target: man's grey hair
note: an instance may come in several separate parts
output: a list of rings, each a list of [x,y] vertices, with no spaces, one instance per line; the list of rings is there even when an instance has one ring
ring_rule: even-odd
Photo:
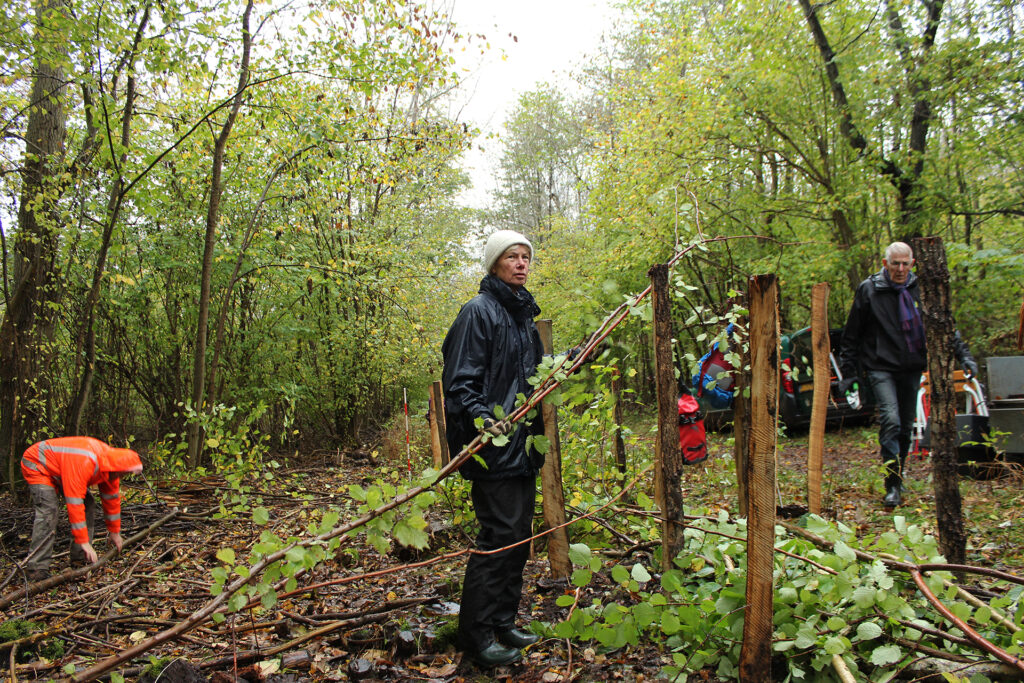
[[[898,241],[889,244],[884,253],[884,257],[886,261],[891,261],[895,255],[896,256],[906,255],[913,259],[913,250],[907,243]]]

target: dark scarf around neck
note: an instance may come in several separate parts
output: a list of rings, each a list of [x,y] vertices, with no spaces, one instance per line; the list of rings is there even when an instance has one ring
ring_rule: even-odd
[[[911,281],[909,273],[906,283],[901,284],[895,283],[891,278],[887,269],[883,269],[885,282],[896,290],[899,298],[899,309],[900,327],[907,345],[908,350],[913,353],[923,351],[925,347],[925,336],[923,322],[919,311],[908,288]]]
[[[488,274],[481,281],[479,291],[483,293],[488,293],[495,297],[516,321],[533,319],[541,312],[532,295],[525,287],[515,289],[492,274]]]

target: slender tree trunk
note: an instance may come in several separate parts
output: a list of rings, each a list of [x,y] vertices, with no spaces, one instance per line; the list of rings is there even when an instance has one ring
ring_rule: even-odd
[[[114,169],[114,176],[108,196],[104,228],[84,311],[85,361],[77,392],[70,405],[65,423],[65,432],[69,434],[80,434],[82,417],[90,396],[95,370],[95,320],[102,280],[114,228],[118,222],[124,195],[124,180],[123,167],[129,145],[136,92],[136,79],[132,71],[127,78],[120,142],[123,151]],[[134,56],[143,37],[149,17],[149,7],[147,3],[136,32],[129,64],[134,64]],[[112,158],[118,158],[112,151]]]
[[[58,228],[56,210],[60,187],[56,181],[62,161],[66,132],[66,80],[60,66],[67,45],[59,41],[51,43],[47,37],[53,32],[46,27],[51,13],[63,14],[67,8],[57,0],[40,0],[36,6],[36,31],[38,50],[27,125],[23,181],[13,259],[13,293],[0,323],[0,454],[4,458],[6,478],[12,489],[17,479],[18,456],[33,434],[38,421],[38,410],[28,399],[37,399],[46,393],[41,378],[36,376],[43,345],[51,333],[53,316],[44,314],[46,303],[56,300],[55,264]]]
[[[205,362],[212,281],[213,260],[223,187],[222,175],[225,152],[232,128],[242,103],[242,99],[249,79],[249,67],[252,39],[250,28],[250,19],[253,7],[253,0],[247,0],[242,22],[242,54],[238,85],[230,112],[215,142],[212,162],[210,198],[208,208],[202,266],[191,397],[193,409],[199,414],[204,412],[205,381],[206,369]],[[188,438],[188,460],[190,467],[198,466],[201,453],[202,430],[198,422],[194,421],[189,425]]]
[[[943,242],[938,236],[915,240],[914,247],[920,284],[922,311],[925,324],[929,374],[931,390],[931,454],[933,465],[933,484],[935,493],[937,526],[939,533],[940,549],[949,563],[962,564],[965,560],[966,540],[962,512],[962,502],[959,488],[955,394],[953,375],[955,368],[954,345],[954,326],[949,300],[949,276]]]
[[[813,40],[817,46],[840,120],[840,130],[849,145],[860,154],[874,159],[879,170],[898,192],[901,225],[906,229],[913,229],[920,221],[919,179],[924,166],[924,158],[933,111],[931,103],[931,84],[920,64],[925,64],[934,45],[944,4],[942,0],[924,0],[928,15],[921,38],[921,55],[912,55],[904,27],[896,8],[890,3],[886,3],[889,26],[897,52],[896,58],[903,64],[910,107],[909,163],[902,166],[878,149],[874,148],[860,130],[854,118],[839,66],[840,62],[821,23],[818,12],[828,5],[812,4],[810,0],[799,0]]]

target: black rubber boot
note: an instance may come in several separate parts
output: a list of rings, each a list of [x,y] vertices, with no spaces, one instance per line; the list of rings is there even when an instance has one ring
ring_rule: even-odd
[[[902,504],[902,495],[903,489],[902,482],[902,478],[898,472],[894,472],[890,469],[889,473],[886,477],[885,482],[886,494],[883,499],[883,506],[887,508],[893,508]]]
[[[887,508],[893,508],[902,504],[901,486],[898,484],[887,488],[887,492],[883,499],[883,506]]]
[[[508,647],[494,640],[487,648],[471,654],[471,659],[478,665],[485,668],[488,668],[510,664],[520,660],[522,656],[521,652],[517,649]]]
[[[525,632],[513,627],[512,628],[497,630],[495,634],[498,641],[504,645],[515,648],[524,648],[539,641],[539,637],[535,634]]]

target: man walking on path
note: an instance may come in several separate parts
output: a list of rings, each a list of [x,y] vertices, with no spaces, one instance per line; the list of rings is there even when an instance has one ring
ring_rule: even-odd
[[[843,333],[840,350],[840,364],[844,379],[839,388],[842,393],[856,393],[860,375],[865,378],[872,390],[878,408],[880,453],[886,468],[884,506],[890,508],[902,504],[902,473],[911,442],[913,424],[916,414],[916,401],[922,374],[927,366],[924,325],[920,314],[918,278],[912,271],[914,260],[911,247],[903,242],[892,242],[885,251],[882,269],[861,282],[857,289]],[[966,375],[975,377],[979,368],[957,332],[954,351]]]
[[[58,519],[59,496],[64,496],[72,533],[71,566],[97,562],[98,556],[92,545],[96,504],[87,487],[95,485],[99,489],[109,541],[120,551],[123,543],[120,533],[120,477],[129,473],[141,473],[143,468],[139,455],[133,450],[113,447],[95,438],[75,436],[50,439],[34,444],[25,451],[21,461],[21,470],[30,490],[34,509],[34,518],[30,550],[26,566],[28,578],[34,582],[48,577]]]
[[[473,553],[467,563],[459,617],[459,645],[480,665],[489,667],[513,663],[521,658],[521,649],[539,640],[537,636],[517,629],[515,622],[522,591],[523,571],[530,551],[528,542],[496,553],[488,552],[527,540],[531,536],[536,494],[536,478],[545,456],[527,447],[527,436],[544,431],[540,419],[535,426],[510,424],[502,418],[514,410],[518,394],[529,396],[533,390],[528,381],[542,359],[542,344],[533,318],[541,312],[525,285],[534,253],[529,239],[515,231],[499,230],[488,237],[483,255],[486,275],[480,283],[479,294],[463,306],[441,346],[444,360],[443,379],[448,442],[452,453],[459,452],[481,431],[491,439],[478,453],[484,464],[470,458],[459,472],[472,482],[472,501],[480,528],[476,548],[488,554]]]

